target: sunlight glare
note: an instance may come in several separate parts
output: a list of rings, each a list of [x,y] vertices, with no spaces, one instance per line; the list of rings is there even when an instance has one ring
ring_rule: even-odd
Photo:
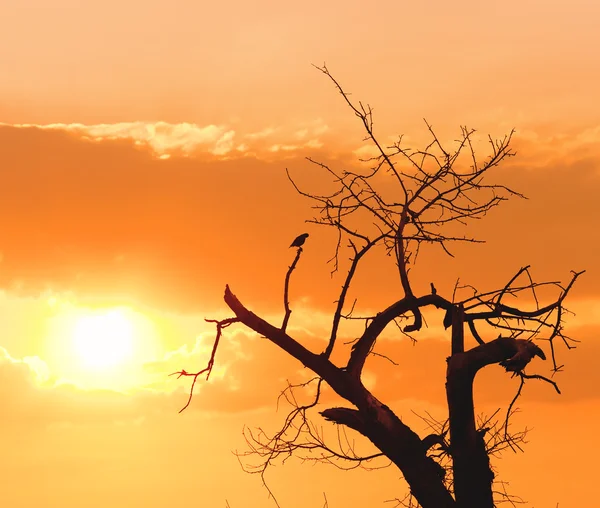
[[[133,326],[126,316],[117,309],[112,311],[80,317],[75,324],[73,331],[73,341],[78,356],[86,367],[97,369],[115,366],[125,361],[132,355],[133,345]]]
[[[153,314],[125,305],[112,303],[94,307],[79,305],[66,298],[57,297],[52,308],[54,315],[48,324],[46,345],[43,357],[53,374],[59,382],[72,384],[89,389],[109,389],[123,391],[137,389],[155,382],[158,375],[148,366],[161,359],[163,352],[161,331]]]

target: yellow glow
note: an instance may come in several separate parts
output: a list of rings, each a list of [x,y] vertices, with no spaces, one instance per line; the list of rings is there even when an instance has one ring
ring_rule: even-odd
[[[134,330],[133,325],[120,309],[111,311],[77,318],[73,331],[73,343],[78,356],[85,366],[94,369],[101,369],[119,365],[132,356],[133,352]]]
[[[44,357],[57,380],[74,383],[85,388],[103,388],[119,390],[127,390],[144,387],[155,382],[156,374],[146,366],[162,358],[162,352],[160,335],[155,323],[146,315],[127,306],[119,306],[98,308],[82,307],[58,298],[53,307],[55,314],[48,327],[46,349]]]

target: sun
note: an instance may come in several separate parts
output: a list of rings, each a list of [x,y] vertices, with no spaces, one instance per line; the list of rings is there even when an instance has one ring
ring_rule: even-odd
[[[156,383],[159,376],[155,363],[162,361],[165,351],[163,345],[163,331],[159,324],[161,317],[147,308],[142,309],[117,303],[107,302],[101,307],[84,306],[71,301],[66,297],[57,297],[56,301],[48,302],[54,314],[47,324],[43,358],[58,382],[73,384],[85,389],[105,389],[121,391],[135,390]]]
[[[84,367],[96,370],[100,370],[115,367],[125,362],[132,356],[134,347],[134,325],[123,312],[117,309],[78,317],[74,324],[72,331],[72,339],[75,352]]]

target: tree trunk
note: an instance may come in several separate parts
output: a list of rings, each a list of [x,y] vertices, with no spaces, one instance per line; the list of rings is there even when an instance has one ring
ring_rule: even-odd
[[[421,439],[408,427],[386,406],[366,391],[359,397],[366,403],[366,407],[361,402],[359,410],[347,408],[332,408],[320,412],[327,419],[352,428],[365,436],[400,469],[410,488],[411,493],[423,508],[456,508],[456,503],[444,484],[445,470],[434,460],[426,455],[426,448]]]
[[[473,381],[477,370],[470,366],[465,353],[457,353],[450,358],[448,364],[446,387],[450,422],[451,453],[453,461],[454,483],[454,492],[456,500],[456,506],[460,508],[494,508],[492,482],[495,477],[490,467],[489,458],[485,448],[484,433],[476,431],[473,395]]]
[[[489,459],[485,446],[484,435],[476,430],[473,395],[473,380],[478,369],[476,364],[470,361],[469,355],[464,353],[464,310],[461,304],[452,309],[452,355],[448,361],[446,385],[450,425],[451,454],[453,459],[454,489],[457,506],[461,508],[493,508],[492,482],[494,475],[490,468]]]

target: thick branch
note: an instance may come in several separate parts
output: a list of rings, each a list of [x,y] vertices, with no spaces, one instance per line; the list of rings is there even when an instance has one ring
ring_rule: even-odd
[[[419,308],[429,305],[433,305],[439,308],[448,309],[453,305],[447,300],[436,294],[431,294],[414,299],[404,298],[394,303],[374,318],[358,341],[354,344],[347,369],[353,377],[359,377],[367,357],[371,350],[376,340],[388,324],[396,318],[415,308]]]
[[[530,341],[522,339],[508,338],[501,337],[479,346],[473,348],[461,354],[453,356],[450,362],[457,368],[466,369],[473,378],[477,371],[486,366],[494,363],[505,364],[507,371],[521,371],[531,360],[535,356],[539,356],[545,360],[545,355],[537,345]]]
[[[270,324],[246,308],[231,291],[227,285],[225,292],[225,301],[240,322],[268,339],[312,370],[327,382],[337,394],[356,406],[364,423],[363,432],[384,454],[398,466],[410,486],[411,490],[424,508],[454,508],[454,501],[443,483],[443,475],[438,464],[427,455],[419,436],[401,421],[392,411],[369,392],[357,378],[353,378],[349,373],[337,367],[322,355],[314,354],[284,332]],[[351,428],[362,428],[358,424]],[[350,412],[343,415],[349,418]],[[354,418],[355,423],[360,420]]]
[[[358,432],[364,435],[367,433],[365,421],[360,412],[360,411],[349,408],[336,407],[323,410],[320,413],[326,420],[349,427]]]
[[[370,441],[399,467],[410,487],[413,494],[423,508],[452,508],[456,506],[454,500],[444,485],[445,471],[435,460],[427,456],[428,446],[388,408],[371,395],[367,393],[363,403],[366,401],[367,407],[359,407],[358,411],[347,408],[332,408],[324,410],[321,414],[327,419],[336,423],[346,425],[367,437]]]
[[[304,365],[326,380],[338,394],[352,401],[352,397],[344,376],[340,376],[341,370],[323,356],[311,352],[281,329],[275,327],[246,308],[231,291],[227,284],[224,296],[225,302],[235,314],[239,321],[259,334],[267,338]]]
[[[452,324],[451,347],[452,355],[464,352],[464,308],[462,304],[459,304],[452,309]]]
[[[521,372],[534,356],[545,357],[541,349],[530,341],[511,338],[499,338],[493,341],[476,347],[468,351],[455,353],[448,359],[447,380],[446,385],[450,423],[451,450],[454,466],[454,476],[455,494],[458,506],[467,508],[471,507],[490,508],[494,506],[491,486],[494,476],[489,464],[489,458],[482,433],[476,431],[473,395],[473,383],[476,373],[485,366],[494,363],[499,363],[505,367],[507,371]]]

